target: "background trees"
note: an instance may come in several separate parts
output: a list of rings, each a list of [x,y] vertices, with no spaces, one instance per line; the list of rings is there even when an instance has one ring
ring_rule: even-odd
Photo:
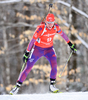
[[[48,9],[48,5],[49,3],[53,3],[53,7],[51,11],[55,16],[56,22],[60,25],[61,29],[65,32],[70,39],[76,46],[77,50],[77,54],[73,54],[68,65],[65,69],[64,73],[63,73],[61,78],[58,77],[59,74],[63,68],[64,65],[70,53],[70,49],[63,39],[58,35],[55,36],[54,41],[54,46],[57,56],[58,68],[57,81],[57,87],[63,90],[64,91],[68,90],[69,91],[87,91],[88,83],[88,78],[87,80],[88,72],[87,74],[88,68],[88,61],[87,63],[88,57],[88,28],[88,20],[87,22],[88,16],[88,12],[87,7],[88,5],[87,0],[65,0],[61,1],[57,0],[34,0],[30,1],[20,0],[12,0],[8,1],[0,1],[0,66],[0,93],[4,93],[9,92],[16,82],[17,79],[22,65],[22,57],[25,50],[32,37],[33,34],[37,26],[37,25],[41,23],[41,21],[46,14]],[[20,94],[24,92],[21,90],[25,90],[25,93],[44,92],[48,91],[49,79],[50,66],[48,61],[43,57],[42,57],[35,65],[29,74],[25,82],[24,83],[23,89],[21,89]]]

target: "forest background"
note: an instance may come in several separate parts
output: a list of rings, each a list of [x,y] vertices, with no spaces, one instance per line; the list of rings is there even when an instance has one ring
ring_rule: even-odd
[[[87,10],[88,4],[88,0],[0,0],[0,94],[4,94],[9,93],[9,92],[14,86],[16,82],[20,72],[22,64],[23,64],[22,59],[24,53],[27,47],[27,46],[31,39],[38,24],[39,25],[40,24],[42,20],[46,15],[48,11],[49,5],[51,2],[53,5],[51,12],[55,15],[55,19],[56,23],[58,23],[61,28],[67,35],[71,41],[73,43],[74,43],[77,49],[77,53],[72,55],[69,62],[61,76],[59,79],[59,75],[63,69],[64,66],[71,52],[69,47],[64,40],[60,36],[56,34],[54,38],[54,46],[57,56],[57,61],[58,65],[57,68],[58,70],[57,75],[56,86],[62,91],[88,91],[88,39],[88,8]],[[49,81],[50,71],[51,69],[48,61],[43,57],[36,62],[36,63],[33,67],[27,78],[24,82],[22,87],[19,92],[20,93],[43,93],[48,91],[49,85]]]

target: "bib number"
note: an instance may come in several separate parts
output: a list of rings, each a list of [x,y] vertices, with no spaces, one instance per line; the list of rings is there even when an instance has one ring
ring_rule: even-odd
[[[51,37],[49,38],[47,38],[47,42],[49,42],[53,39]]]

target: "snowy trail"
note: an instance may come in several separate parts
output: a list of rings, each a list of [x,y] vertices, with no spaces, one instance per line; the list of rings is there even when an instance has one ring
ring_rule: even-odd
[[[26,94],[12,95],[0,95],[0,100],[88,100],[88,92],[69,92],[71,93],[67,92],[69,93],[54,93],[56,94],[52,93],[40,94]]]

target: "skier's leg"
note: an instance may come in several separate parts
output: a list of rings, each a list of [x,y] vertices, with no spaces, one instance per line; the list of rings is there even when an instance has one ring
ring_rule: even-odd
[[[31,57],[31,58],[28,59],[25,69],[22,71],[18,79],[18,81],[23,82],[26,78],[28,74],[31,70],[36,61],[41,57],[43,53],[40,53],[42,52],[37,49],[39,48],[35,48],[33,53]]]
[[[51,70],[50,77],[52,79],[56,79],[57,69],[57,60],[56,55],[53,49],[53,47],[45,51],[45,55],[44,55],[47,59],[49,62],[51,66]]]
[[[31,57],[31,58],[28,59],[25,69],[20,73],[18,80],[15,87],[11,92],[10,90],[10,94],[12,94],[12,95],[17,93],[19,89],[19,88],[22,84],[23,82],[26,78],[28,74],[31,70],[31,69],[37,60],[42,56],[43,56],[43,51],[40,51],[37,46],[36,48],[35,46],[34,51]]]
[[[50,83],[49,90],[52,92],[58,92],[60,90],[55,87],[55,82],[57,71],[57,60],[56,55],[53,48],[50,49],[48,49],[45,54],[45,56],[48,60],[50,62],[51,68],[50,79]]]

